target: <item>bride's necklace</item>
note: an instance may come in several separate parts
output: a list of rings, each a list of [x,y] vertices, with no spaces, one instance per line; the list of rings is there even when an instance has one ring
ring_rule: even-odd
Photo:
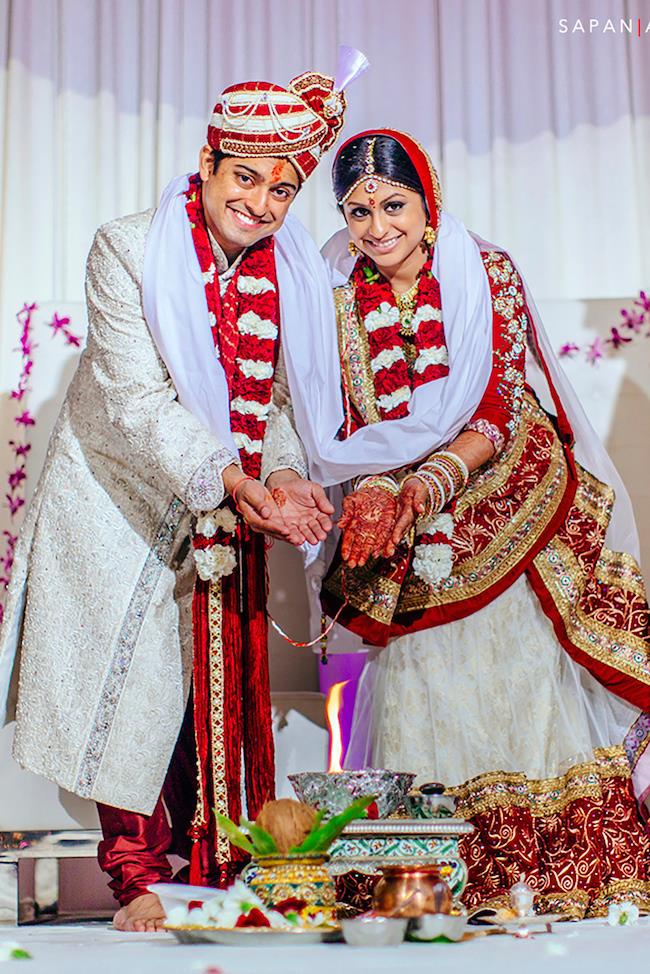
[[[399,313],[400,319],[400,335],[403,340],[403,349],[409,373],[412,373],[413,366],[417,353],[414,340],[415,336],[412,325],[417,303],[419,284],[419,279],[405,292],[401,294],[393,292]]]

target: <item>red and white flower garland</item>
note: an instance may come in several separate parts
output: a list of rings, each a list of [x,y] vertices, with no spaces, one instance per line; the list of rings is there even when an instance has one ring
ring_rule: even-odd
[[[359,256],[352,273],[358,309],[367,335],[375,390],[376,403],[382,420],[402,418],[407,415],[412,392],[419,386],[448,374],[449,369],[441,307],[440,285],[431,270],[432,258],[431,253],[419,273],[417,296],[414,315],[410,324],[417,354],[411,378],[403,349],[403,338],[400,333],[402,325],[396,299],[389,282],[378,273],[373,263],[364,255]]]
[[[200,178],[196,175],[190,179],[186,207],[194,244],[205,285],[206,298],[215,347],[226,375],[230,394],[230,424],[244,474],[256,478],[260,476],[263,443],[271,400],[274,374],[278,348],[280,314],[273,237],[264,237],[245,252],[222,299],[212,250],[203,212]],[[236,564],[234,549],[229,544],[237,530],[237,519],[229,509],[220,509],[199,520],[194,545],[197,570],[201,578],[215,580],[232,572]],[[223,551],[213,550],[218,545]]]

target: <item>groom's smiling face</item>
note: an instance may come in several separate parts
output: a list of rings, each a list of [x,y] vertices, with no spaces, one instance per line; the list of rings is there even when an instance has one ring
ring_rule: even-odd
[[[203,185],[202,194],[204,210],[207,224],[229,260],[234,260],[240,252],[262,238],[276,232],[282,225],[289,207],[300,187],[300,180],[294,167],[288,160],[268,157],[221,157],[215,167],[213,150],[205,145],[200,153],[199,170]]]

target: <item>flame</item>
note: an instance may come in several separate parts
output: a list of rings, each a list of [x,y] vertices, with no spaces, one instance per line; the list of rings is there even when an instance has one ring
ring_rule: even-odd
[[[339,715],[342,708],[342,698],[343,690],[349,681],[344,681],[332,685],[328,692],[325,705],[327,722],[330,739],[328,772],[333,773],[340,773],[342,769],[341,763],[343,755],[343,745]]]

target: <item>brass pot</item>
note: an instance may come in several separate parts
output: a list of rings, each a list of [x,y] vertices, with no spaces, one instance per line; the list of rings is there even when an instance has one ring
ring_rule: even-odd
[[[307,904],[308,912],[316,911],[323,914],[325,921],[334,919],[336,898],[334,882],[326,866],[329,856],[325,854],[310,855],[273,854],[251,860],[242,873],[242,878],[267,906],[271,907],[287,899],[294,899],[302,900]]]
[[[382,877],[376,885],[373,895],[373,909],[382,915],[403,918],[413,918],[428,914],[450,914],[452,907],[453,899],[450,887],[441,877],[441,867],[437,865],[420,866],[394,865],[381,868]]]

